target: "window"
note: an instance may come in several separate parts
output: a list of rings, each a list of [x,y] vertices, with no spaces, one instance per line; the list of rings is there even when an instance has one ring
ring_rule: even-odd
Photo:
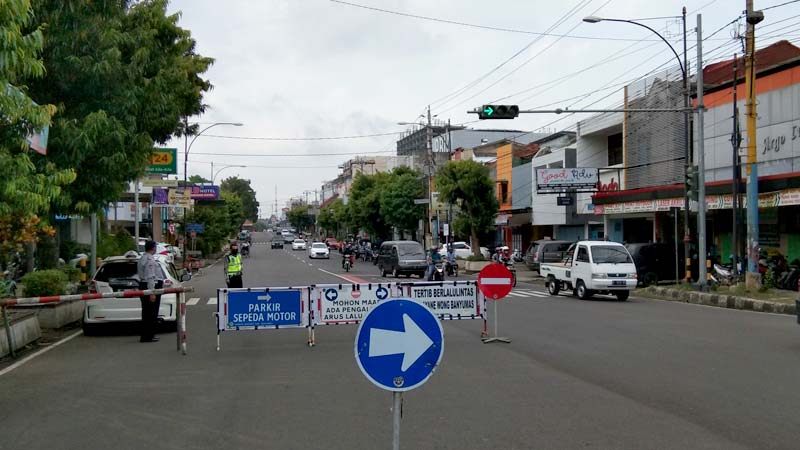
[[[611,166],[623,163],[623,141],[621,132],[613,135],[608,136],[607,140],[608,150],[608,166]]]
[[[501,204],[509,202],[508,201],[508,181],[503,180],[498,182],[499,184],[498,200]]]
[[[576,262],[590,262],[589,260],[589,256],[587,248],[584,246],[580,246],[578,249],[577,257],[576,258]]]

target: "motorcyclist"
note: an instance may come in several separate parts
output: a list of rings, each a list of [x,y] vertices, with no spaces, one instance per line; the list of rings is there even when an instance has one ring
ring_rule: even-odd
[[[349,242],[344,245],[343,249],[342,268],[345,269],[345,260],[349,258],[351,267],[353,267],[354,263],[355,251],[354,245]]]
[[[456,259],[453,246],[452,244],[448,244],[447,249],[446,261],[447,263],[447,271],[449,275],[453,274],[454,270],[453,269],[456,263]]]
[[[431,282],[435,269],[435,265],[441,262],[441,256],[435,247],[430,250],[430,254],[427,259],[428,261],[428,267],[426,279]]]

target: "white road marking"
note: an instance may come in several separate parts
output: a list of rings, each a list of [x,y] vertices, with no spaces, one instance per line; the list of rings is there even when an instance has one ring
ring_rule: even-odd
[[[218,304],[217,303],[217,297],[209,297],[207,304],[210,305]]]
[[[73,339],[78,336],[83,334],[83,330],[79,330],[74,333],[43,349],[35,353],[30,355],[0,371],[0,377],[12,371],[28,362],[33,359],[51,350],[56,347],[61,345]]]
[[[511,292],[507,295],[515,297],[524,297],[522,298],[529,296],[526,294],[515,292]]]
[[[192,305],[196,305],[200,300],[200,298],[190,298],[186,303],[186,304],[191,306]]]

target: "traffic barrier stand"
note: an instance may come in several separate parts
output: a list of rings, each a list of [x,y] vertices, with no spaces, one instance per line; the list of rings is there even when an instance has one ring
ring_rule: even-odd
[[[440,320],[483,320],[483,325],[480,337],[483,338],[487,336],[487,315],[485,297],[480,294],[476,281],[467,280],[459,280],[456,281],[402,283],[398,285],[401,290],[396,297],[407,297],[419,301],[431,309]]]
[[[178,340],[179,343],[178,350],[183,350],[183,354],[186,354],[185,317],[185,298],[184,293],[194,291],[194,287],[178,287],[176,288],[167,288],[147,290],[130,290],[105,293],[95,293],[32,297],[0,299],[0,307],[2,310],[4,323],[8,334],[12,357],[16,356],[13,350],[13,344],[11,339],[10,328],[8,322],[7,307],[17,305],[29,305],[68,302],[81,301],[88,301],[111,298],[125,298],[140,297],[150,295],[178,294],[180,315],[176,316]]]
[[[215,314],[217,325],[217,340],[216,351],[220,350],[221,333],[225,331],[268,330],[309,327],[309,315],[306,310],[309,303],[308,299],[312,288],[308,286],[302,287],[284,287],[230,288],[218,289],[218,309]]]

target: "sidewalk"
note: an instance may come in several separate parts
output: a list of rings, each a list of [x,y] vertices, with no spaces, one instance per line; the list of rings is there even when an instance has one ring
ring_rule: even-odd
[[[702,292],[690,290],[685,287],[663,287],[651,286],[643,289],[637,289],[635,295],[661,300],[681,302],[725,308],[792,315],[797,314],[799,301],[797,292],[787,291],[772,291],[765,293],[759,293],[749,294],[753,297],[737,295],[729,290],[727,292],[721,289],[716,292]]]

